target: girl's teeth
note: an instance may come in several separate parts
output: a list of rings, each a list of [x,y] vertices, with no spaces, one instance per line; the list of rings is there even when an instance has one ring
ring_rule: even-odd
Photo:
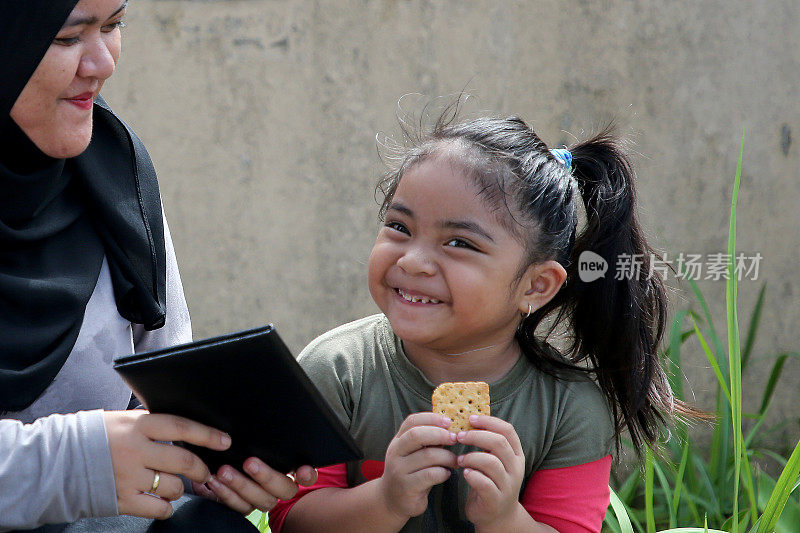
[[[440,303],[439,300],[433,299],[428,299],[414,296],[410,296],[406,294],[402,291],[398,290],[399,294],[407,301],[414,303],[427,303],[436,304]]]

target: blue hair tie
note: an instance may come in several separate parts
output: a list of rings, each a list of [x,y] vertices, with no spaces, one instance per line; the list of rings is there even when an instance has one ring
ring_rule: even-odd
[[[571,170],[572,164],[572,156],[571,152],[567,149],[551,149],[550,152],[553,156],[569,170]]]

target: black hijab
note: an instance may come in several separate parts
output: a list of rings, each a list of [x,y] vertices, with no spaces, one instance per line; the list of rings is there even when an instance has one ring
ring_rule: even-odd
[[[119,315],[148,329],[163,327],[165,316],[165,249],[160,197],[152,163],[141,141],[98,96],[93,108],[93,137],[86,151],[71,159],[54,159],[41,152],[9,116],[10,110],[78,0],[1,0],[0,5],[0,412],[18,411],[30,405],[50,384],[74,347],[87,304],[97,282],[104,256],[108,261]]]

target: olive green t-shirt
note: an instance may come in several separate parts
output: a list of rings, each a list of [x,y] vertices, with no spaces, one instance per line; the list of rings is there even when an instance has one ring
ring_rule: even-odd
[[[348,486],[356,486],[380,474],[387,448],[405,418],[412,413],[431,410],[431,395],[435,386],[405,356],[401,340],[395,336],[385,315],[373,315],[339,327],[317,338],[302,351],[298,360],[365,454],[365,460],[347,464]],[[525,481],[537,470],[573,466],[597,460],[609,455],[613,443],[614,425],[607,401],[598,386],[585,375],[576,375],[562,381],[540,371],[523,356],[506,375],[490,385],[491,414],[512,424],[520,437],[525,457]],[[468,485],[460,473],[431,489],[427,512],[409,520],[402,531],[468,531],[472,529],[464,514]],[[450,448],[457,454],[465,453],[465,446],[458,444]]]

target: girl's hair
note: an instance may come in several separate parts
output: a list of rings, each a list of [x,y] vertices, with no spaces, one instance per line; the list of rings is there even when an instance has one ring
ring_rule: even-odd
[[[412,145],[398,160],[398,164],[384,176],[378,187],[385,197],[379,214],[383,217],[404,173],[416,164],[430,157],[446,157],[477,183],[485,199],[500,215],[500,219],[524,244],[527,256],[520,269],[520,277],[529,265],[552,259],[558,261],[567,271],[567,280],[552,300],[523,320],[516,336],[523,352],[539,369],[559,377],[566,370],[577,370],[594,374],[611,407],[617,427],[617,448],[621,429],[626,426],[638,454],[642,443],[654,444],[667,418],[674,415],[697,416],[701,413],[674,397],[660,362],[657,349],[664,333],[667,311],[667,298],[661,277],[649,269],[653,251],[647,244],[636,216],[635,174],[610,125],[593,137],[568,148],[572,156],[571,170],[555,157],[534,131],[519,117],[483,118],[456,123],[456,105],[447,108],[430,132],[401,123],[406,138]],[[604,277],[584,283],[578,275],[578,257],[587,250],[601,256],[609,267]],[[544,340],[561,325],[570,328],[572,334],[564,356]],[[613,271],[619,258],[627,258],[642,266],[633,276],[617,276]],[[583,229],[578,232],[578,201],[582,197],[587,220]],[[553,318],[543,339],[536,338],[535,331],[546,317]]]

